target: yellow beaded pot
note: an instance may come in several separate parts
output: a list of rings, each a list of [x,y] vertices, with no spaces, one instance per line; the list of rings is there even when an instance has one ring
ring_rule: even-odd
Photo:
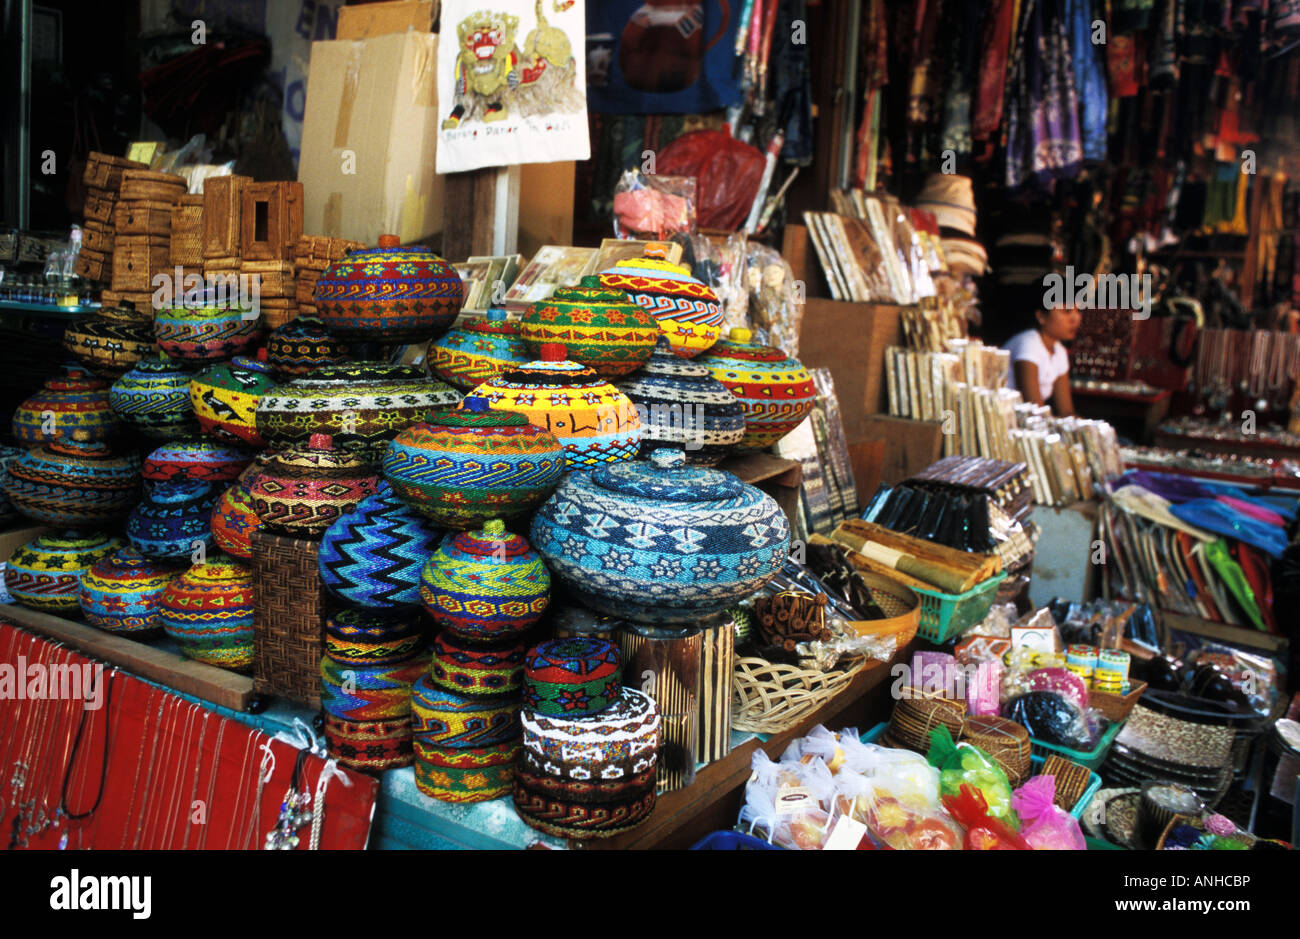
[[[674,352],[686,358],[692,358],[713,346],[720,336],[725,316],[722,306],[713,290],[691,275],[687,267],[656,258],[640,258],[623,261],[598,274],[601,286],[626,292],[631,299],[657,321],[660,328],[668,337]]]

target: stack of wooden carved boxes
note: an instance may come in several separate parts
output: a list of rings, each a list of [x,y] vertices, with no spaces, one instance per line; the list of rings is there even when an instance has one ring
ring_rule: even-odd
[[[187,192],[187,182],[182,176],[139,169],[126,169],[123,174],[119,200],[114,212],[115,241],[112,262],[112,286],[109,299],[132,301],[138,309],[152,309],[152,295],[159,286],[155,279],[160,275],[173,278],[170,246],[173,211]],[[180,294],[184,284],[172,284],[172,294]]]
[[[86,280],[105,283],[111,279],[113,254],[115,242],[114,214],[118,201],[124,172],[129,169],[148,169],[141,163],[97,152],[90,152],[83,176],[87,189],[82,245],[76,266],[76,274]]]

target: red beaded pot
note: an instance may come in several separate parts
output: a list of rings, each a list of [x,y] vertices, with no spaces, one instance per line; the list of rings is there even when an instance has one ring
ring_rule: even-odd
[[[538,352],[544,343],[560,343],[565,347],[568,358],[594,369],[602,377],[611,378],[626,375],[640,368],[649,358],[661,333],[655,318],[636,305],[623,291],[602,286],[598,277],[588,275],[575,287],[558,287],[548,299],[532,304],[524,314],[520,328],[522,337],[534,352]]]
[[[213,539],[219,549],[240,560],[252,560],[251,539],[253,533],[261,529],[262,523],[254,508],[251,491],[253,481],[271,459],[272,454],[264,453],[257,455],[240,476],[237,481],[223,492],[211,513],[211,527]]]
[[[728,388],[745,407],[746,434],[737,449],[741,451],[765,450],[799,425],[815,406],[817,393],[810,375],[800,363],[777,348],[752,343],[749,329],[731,329],[730,340],[719,341],[699,362],[707,367],[715,378]]]
[[[464,300],[464,284],[452,265],[423,246],[401,247],[397,235],[380,235],[378,248],[354,251],[325,270],[315,285],[314,298],[318,316],[331,332],[343,339],[392,343],[426,342],[444,334],[455,322]]]
[[[318,537],[336,519],[355,508],[360,501],[377,491],[378,479],[367,464],[348,451],[335,448],[329,435],[317,434],[312,436],[307,448],[293,448],[272,456],[266,467],[254,480],[251,491],[255,511],[267,530],[282,534],[301,537]]]
[[[20,443],[27,445],[37,444],[60,438],[91,443],[108,441],[118,429],[119,421],[109,402],[109,386],[81,366],[65,366],[65,375],[46,381],[43,387],[19,406],[14,413],[12,428],[14,436]]]
[[[526,646],[523,642],[506,641],[488,644],[468,641],[450,631],[444,631],[434,639],[430,675],[433,682],[447,690],[467,695],[499,695],[516,693],[521,689]]]
[[[252,452],[206,440],[190,439],[161,445],[148,454],[144,462],[143,477],[150,482],[168,482],[180,479],[193,479],[220,485],[231,482],[240,476],[253,458]]]
[[[250,670],[253,660],[254,589],[252,570],[234,560],[219,555],[194,566],[171,582],[165,590],[160,601],[159,618],[168,636],[178,643],[183,655],[193,660],[220,667],[240,671]]]

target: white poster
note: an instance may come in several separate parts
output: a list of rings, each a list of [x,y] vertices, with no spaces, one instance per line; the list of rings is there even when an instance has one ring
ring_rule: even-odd
[[[589,159],[590,147],[586,107],[585,56],[585,0],[485,0],[453,0],[443,0],[438,60],[438,96],[441,119],[436,162],[437,173],[461,172],[485,167]]]

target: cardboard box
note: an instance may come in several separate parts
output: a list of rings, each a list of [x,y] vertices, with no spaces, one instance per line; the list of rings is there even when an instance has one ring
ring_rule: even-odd
[[[438,121],[436,88],[437,34],[409,31],[361,40],[339,40],[313,43],[298,175],[304,189],[304,232],[377,244],[380,233],[396,234],[404,244],[442,232],[444,193],[443,179],[434,172]]]
[[[395,0],[395,2],[368,3],[339,8],[335,39],[344,40],[365,39],[387,34],[400,33],[410,28],[417,32],[429,33],[438,7],[432,0]]]

